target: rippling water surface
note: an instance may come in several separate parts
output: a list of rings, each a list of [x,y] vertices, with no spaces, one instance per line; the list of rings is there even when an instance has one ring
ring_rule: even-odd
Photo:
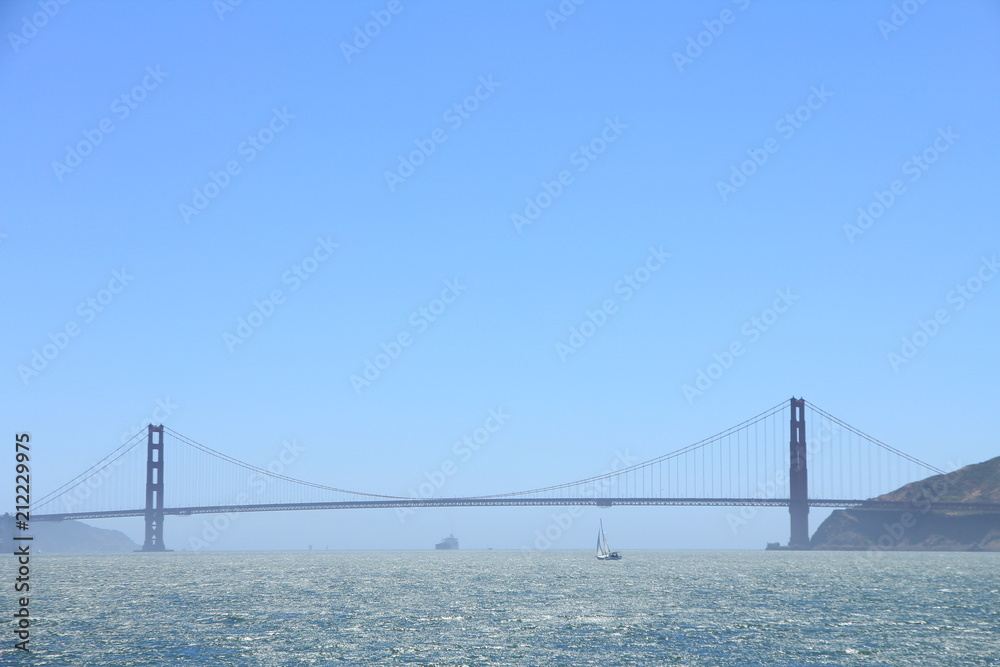
[[[36,558],[32,561],[33,665],[630,665],[1000,665],[1000,554],[946,553],[885,554],[774,552],[630,552],[620,562],[598,562],[590,552],[456,552],[413,552],[179,553]],[[1,655],[5,662],[30,664],[10,650],[12,639],[5,637]],[[12,559],[1,562],[6,581],[12,581]]]

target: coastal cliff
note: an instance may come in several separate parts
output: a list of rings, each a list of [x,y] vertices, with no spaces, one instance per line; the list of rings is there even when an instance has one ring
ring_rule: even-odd
[[[1000,456],[985,462],[971,465],[947,474],[934,476],[908,484],[892,492],[879,496],[877,500],[910,502],[910,507],[904,510],[865,510],[855,509],[834,511],[819,527],[811,539],[810,548],[820,550],[895,550],[1000,551],[1000,513],[943,512],[930,510],[931,501],[1000,503]]]
[[[79,521],[68,520],[55,522],[36,521],[31,523],[30,533],[33,537],[32,546],[33,553],[123,553],[135,551],[140,547],[123,533],[117,530],[98,528]],[[7,514],[0,517],[0,548],[9,554],[13,549],[14,517]]]

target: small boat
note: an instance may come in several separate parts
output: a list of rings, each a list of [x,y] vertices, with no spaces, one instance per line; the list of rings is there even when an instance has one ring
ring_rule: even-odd
[[[457,550],[459,546],[458,540],[451,534],[449,537],[443,538],[441,542],[435,545],[435,549],[440,550]]]
[[[601,524],[597,545],[597,560],[621,560],[622,556],[618,552],[610,550],[603,528],[603,521]]]

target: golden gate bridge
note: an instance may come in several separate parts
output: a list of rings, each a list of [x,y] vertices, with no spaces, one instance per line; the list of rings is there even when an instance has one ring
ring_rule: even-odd
[[[946,472],[873,437],[800,398],[793,398],[712,436],[652,459],[601,475],[534,489],[461,497],[412,497],[357,491],[291,477],[276,471],[249,464],[161,425],[149,425],[94,465],[34,503],[30,518],[39,521],[125,517],[145,517],[144,551],[165,551],[164,524],[166,516],[249,512],[384,508],[524,506],[739,506],[788,507],[790,519],[789,548],[806,548],[809,543],[809,508],[815,507],[912,510],[913,502],[878,500],[879,496],[915,480]],[[922,509],[1000,512],[999,503],[950,502],[924,499]],[[171,493],[166,493],[166,479],[171,479]]]

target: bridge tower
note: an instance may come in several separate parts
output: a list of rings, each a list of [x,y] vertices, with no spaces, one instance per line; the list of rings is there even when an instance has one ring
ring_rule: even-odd
[[[790,530],[789,548],[808,548],[810,540],[808,517],[809,512],[807,459],[805,425],[805,400],[792,398],[790,402],[791,411],[790,424],[790,461],[789,484],[790,494],[789,498]]]
[[[148,427],[146,477],[145,510],[145,541],[141,551],[148,552],[158,552],[167,551],[163,539],[164,502],[163,497],[164,488],[163,467],[163,425],[155,426],[151,424]]]

